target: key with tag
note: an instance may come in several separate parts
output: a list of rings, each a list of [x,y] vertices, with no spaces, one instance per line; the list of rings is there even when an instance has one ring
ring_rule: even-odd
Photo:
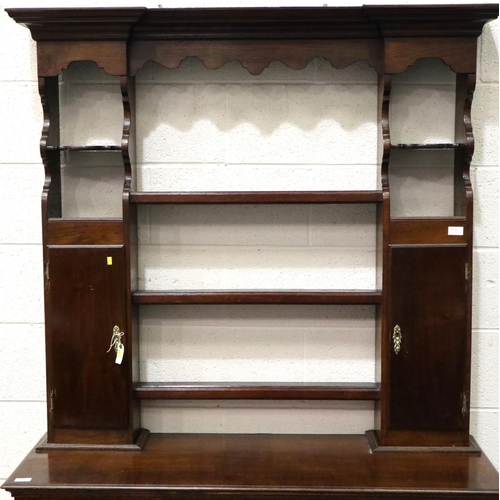
[[[116,350],[116,356],[115,363],[119,365],[121,364],[123,359],[124,353],[124,348],[125,350],[123,343],[120,342],[117,347]]]
[[[113,348],[116,354],[115,363],[117,364],[121,364],[123,360],[124,352],[125,348],[122,342],[122,338],[124,334],[116,324],[113,328],[112,335],[108,351],[107,350],[108,354]]]

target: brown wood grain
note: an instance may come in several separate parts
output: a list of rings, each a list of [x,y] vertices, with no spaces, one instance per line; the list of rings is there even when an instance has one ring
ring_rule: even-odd
[[[142,453],[70,451],[54,451],[37,454],[32,451],[3,486],[17,498],[56,499],[92,498],[154,500],[175,498],[180,500],[209,499],[278,499],[283,500],[314,499],[386,499],[396,500],[421,499],[473,500],[498,498],[498,474],[485,456],[452,456],[444,454],[386,453],[372,454],[365,436],[332,435],[194,434],[152,434]],[[30,484],[14,482],[15,477],[32,477]]]
[[[129,38],[131,28],[143,15],[146,9],[141,7],[137,8],[127,8],[122,7],[118,8],[9,8],[7,13],[19,23],[24,25],[30,29],[33,39],[37,41],[57,41],[61,42],[84,41],[95,41],[100,43],[108,41],[125,40]]]
[[[101,68],[109,74],[117,76],[127,74],[126,42],[122,41],[67,41],[63,43],[55,41],[39,41],[37,53],[38,59],[38,72],[39,76],[55,76],[68,67],[71,62],[76,61],[93,61]]]
[[[381,300],[381,292],[373,290],[243,290],[179,290],[175,291],[133,291],[133,303],[138,304],[268,304],[378,304]]]
[[[475,456],[481,456],[482,451],[473,436],[469,436],[469,441],[468,445],[460,446],[449,446],[441,433],[436,436],[432,436],[433,446],[425,446],[426,439],[429,440],[429,436],[424,436],[421,442],[416,446],[406,446],[399,444],[396,446],[381,446],[377,433],[373,429],[365,433],[373,453],[422,453],[457,454]],[[436,445],[441,441],[445,442],[443,446]],[[414,432],[411,435],[414,443]],[[404,439],[399,438],[400,443],[404,441]]]
[[[241,204],[262,203],[266,204],[309,203],[376,203],[382,201],[382,191],[371,191],[293,191],[289,192],[283,191],[262,192],[264,191],[232,192],[133,192],[130,195],[130,202],[137,204]]]
[[[385,51],[384,60],[386,73],[394,74],[403,72],[415,63],[418,59],[431,57],[441,59],[456,73],[472,73],[476,71],[476,63],[477,41],[477,37],[461,37],[459,38],[419,38],[418,43],[412,38],[390,38],[385,40]]]
[[[49,219],[48,224],[48,234],[47,245],[119,245],[124,243],[124,225],[121,219],[110,220],[98,219],[93,220],[87,219],[82,219],[78,220],[72,219]]]
[[[460,244],[468,241],[468,237],[466,233],[466,227],[468,223],[465,217],[446,218],[430,217],[428,218],[393,218],[390,222],[390,244]],[[462,229],[464,235],[448,235],[449,227]]]
[[[400,327],[402,338],[399,353],[395,347],[394,341],[390,341],[390,364],[391,368],[388,433],[383,445],[467,445],[469,440],[467,395],[463,392],[466,385],[467,329],[466,319],[467,287],[465,272],[467,257],[467,244],[457,245],[392,245],[390,250],[391,266],[390,270],[391,302],[389,318],[389,334],[391,338],[396,325]]]
[[[375,426],[381,447],[410,451],[372,454],[363,436],[154,436],[141,454],[55,450],[38,455],[30,454],[15,474],[33,479],[29,486],[7,481],[7,489],[22,499],[110,498],[248,498],[453,498],[497,498],[499,476],[485,457],[447,456],[431,452],[434,446],[468,448],[470,420],[470,363],[471,357],[473,200],[469,169],[475,145],[470,114],[475,83],[477,38],[485,22],[498,16],[498,5],[454,5],[438,6],[369,6],[352,8],[112,9],[8,9],[8,14],[31,30],[37,49],[40,96],[44,113],[40,150],[45,170],[42,210],[44,253],[49,445],[134,448],[140,428],[139,399],[261,399],[369,399],[375,401]],[[197,57],[212,70],[237,60],[253,75],[261,74],[274,60],[299,70],[319,56],[339,69],[361,60],[379,72],[379,151],[382,191],[344,192],[132,193],[134,173],[134,74],[149,60],[175,69],[188,57]],[[375,290],[230,290],[131,291],[137,289],[137,206],[141,203],[377,203],[377,266],[382,272]],[[138,322],[140,304],[376,304],[376,384],[281,384],[164,383],[132,385],[138,379]],[[58,74],[74,61],[91,60],[110,74],[119,75],[124,114],[122,142],[113,149],[121,151],[124,168],[123,220],[61,220],[60,151],[93,151],[104,148],[60,145]],[[440,58],[457,73],[454,142],[449,144],[391,144],[389,114],[392,75],[406,70],[421,58]],[[391,218],[388,175],[391,149],[454,149],[454,218]],[[122,366],[125,376],[118,379],[100,355],[104,335],[108,341],[111,318],[118,316],[131,342]],[[403,350],[399,356],[392,351],[391,330],[396,320],[403,327]],[[104,270],[95,263],[110,252],[117,267]],[[464,236],[448,236],[448,226],[464,226]],[[410,448],[426,446],[425,458]]]
[[[283,400],[378,400],[380,392],[379,384],[372,383],[268,383],[243,383],[209,382],[203,383],[181,382],[151,382],[135,384],[135,397],[139,399],[154,399],[158,400],[167,399],[191,399],[195,400],[204,399],[253,399],[258,400],[262,399]]]
[[[380,401],[375,407],[375,429],[384,438],[387,430],[387,419],[389,412],[389,395],[390,367],[388,361],[389,338],[387,334],[389,309],[390,305],[389,296],[390,286],[388,268],[389,270],[390,204],[389,167],[391,151],[389,112],[391,100],[392,84],[392,75],[385,74],[378,77],[379,134],[378,147],[381,160],[381,181],[383,193],[383,202],[378,217],[378,223],[381,227],[381,241],[377,249],[382,254],[377,257],[381,266],[382,296],[382,302],[377,314],[378,318],[377,325],[381,329],[377,332],[378,342],[376,346],[377,356],[381,364],[376,366],[379,371],[377,378],[381,380],[381,396]]]
[[[51,429],[50,442],[57,442],[57,429],[72,430],[99,434],[109,430],[112,437],[114,431],[126,429],[129,425],[128,400],[130,386],[128,358],[129,333],[126,329],[124,250],[122,246],[82,246],[58,247],[50,246],[49,251],[48,285],[50,290],[50,330],[52,369],[51,377],[48,383],[48,401],[51,417]],[[108,350],[115,324],[124,334],[121,340],[125,347],[124,363],[115,364],[116,353]]]
[[[187,40],[174,40],[170,41],[158,40],[136,40],[131,47],[130,70],[133,75],[148,61],[154,61],[169,69],[177,69],[187,57],[196,57],[209,69],[217,69],[232,61],[238,61],[253,75],[260,75],[273,61],[278,61],[293,69],[297,70],[305,68],[312,59],[319,57],[326,59],[335,67],[340,69],[348,66],[359,60],[363,60],[379,71],[382,64],[382,44],[377,38],[356,40],[283,40],[235,39],[228,41],[217,39],[190,40],[188,35]],[[158,31],[160,38],[166,32]]]

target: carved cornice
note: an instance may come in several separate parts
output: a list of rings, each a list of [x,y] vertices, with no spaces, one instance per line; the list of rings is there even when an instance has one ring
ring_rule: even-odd
[[[145,8],[102,8],[62,9],[54,8],[16,9],[6,9],[7,13],[17,22],[24,25],[30,29],[33,39],[37,41],[56,41],[69,40],[73,41],[86,40],[125,40],[129,38],[132,26],[140,19],[146,10]]]
[[[329,7],[317,8],[220,8],[198,9],[149,9],[140,23],[134,29],[134,39],[143,40],[198,40],[202,39],[233,40],[285,39],[289,40],[306,39],[332,39],[379,38],[378,28],[367,17],[362,7],[351,8]]]
[[[439,57],[457,73],[474,73],[476,68],[476,39],[486,22],[498,16],[498,4],[473,5],[328,7],[304,8],[205,8],[175,9],[118,8],[72,9],[7,9],[9,15],[29,28],[34,39],[39,41],[39,76],[53,76],[73,60],[93,60],[111,74],[125,75],[134,73],[150,59],[169,68],[176,68],[186,57],[197,57],[209,68],[217,68],[230,61],[237,60],[253,74],[260,74],[272,61],[280,61],[292,68],[303,68],[313,57],[323,57],[339,69],[363,59],[380,73],[399,73],[423,57]],[[121,47],[112,47],[113,42]]]
[[[458,5],[382,6],[364,6],[364,10],[369,18],[379,27],[381,35],[385,38],[402,37],[479,37],[485,23],[497,17],[499,12],[498,4],[456,4]]]
[[[311,40],[360,39],[388,37],[478,37],[485,22],[498,17],[498,4],[468,5],[450,5],[334,7],[298,8],[213,8],[167,9],[125,8],[97,8],[7,9],[8,14],[18,22],[27,26],[35,40],[120,40],[131,38],[141,40],[181,40],[240,39],[253,40],[264,39]]]

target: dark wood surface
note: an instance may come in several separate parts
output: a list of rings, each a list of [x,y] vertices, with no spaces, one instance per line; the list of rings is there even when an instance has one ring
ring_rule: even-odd
[[[372,454],[366,436],[318,435],[270,435],[186,434],[158,435],[152,434],[141,453],[112,452],[58,451],[37,454],[32,451],[3,486],[17,498],[58,499],[88,498],[173,499],[181,500],[242,498],[253,500],[260,498],[289,499],[349,498],[364,499],[446,499],[461,500],[498,498],[498,474],[485,456],[478,457],[404,453]],[[15,483],[15,477],[32,478],[29,483]]]
[[[49,149],[60,143],[59,108],[59,86],[58,77],[38,78],[38,88],[43,110],[43,121],[42,134],[40,140],[40,153],[44,167],[45,179],[42,194],[42,221],[44,238],[46,237],[47,221],[49,217],[61,217],[62,213],[61,192],[61,155],[56,151]]]
[[[239,8],[208,8],[199,10],[189,9],[148,9],[143,18],[134,28],[133,38],[140,40],[191,40],[195,39],[238,40],[258,39],[265,40],[281,39],[288,40],[307,40],[312,38],[319,40],[346,39],[375,39],[379,36],[376,24],[368,18],[362,7],[332,7],[312,8],[304,7],[292,8],[286,7],[277,9],[267,8]],[[314,36],[310,35],[314,30]]]
[[[464,147],[464,144],[454,143],[401,143],[399,144],[391,144],[391,148],[396,149],[424,150],[445,150],[452,149],[452,150]]]
[[[388,437],[385,444],[401,444],[412,445],[427,444],[426,432],[432,442],[440,441],[452,445],[464,445],[468,443],[469,399],[467,375],[467,336],[466,313],[468,281],[466,277],[467,245],[419,245],[413,246],[395,245],[390,248],[391,263],[390,267],[391,301],[388,332],[391,337],[396,324],[401,328],[402,340],[399,353],[395,351],[393,343],[390,352],[389,430],[394,439]]]
[[[46,243],[49,245],[121,245],[124,241],[124,227],[122,219],[68,219],[52,218],[48,220],[47,229],[47,239]]]
[[[101,8],[87,9],[55,8],[51,9],[29,8],[19,9],[13,8],[6,10],[16,21],[29,27],[35,40],[119,40],[131,38],[140,40],[191,39],[318,39],[322,40],[341,39],[373,39],[383,35],[391,38],[404,37],[478,37],[485,22],[498,16],[498,6],[493,4],[458,4],[405,6],[399,5],[346,7],[252,8],[209,8],[199,9],[161,8],[154,9],[134,8]]]
[[[49,338],[51,367],[48,383],[49,424],[49,437],[58,442],[56,435],[67,434],[68,429],[88,429],[90,434],[96,429],[114,429],[127,428],[129,423],[128,407],[129,377],[127,363],[115,364],[115,351],[107,352],[115,324],[123,331],[126,319],[125,306],[125,276],[123,247],[81,247],[50,247],[49,252],[50,334]],[[122,341],[126,348],[130,344],[125,331]],[[112,258],[112,266],[108,262],[108,258]]]
[[[380,396],[380,388],[378,384],[372,383],[279,383],[266,383],[254,382],[250,383],[234,382],[210,382],[202,383],[180,382],[151,382],[135,384],[135,397],[139,399],[193,399],[245,399],[302,400],[378,400]]]
[[[147,61],[152,60],[169,69],[177,69],[187,56],[199,58],[207,69],[217,69],[232,61],[239,61],[251,75],[260,75],[273,61],[278,61],[295,70],[303,69],[315,58],[319,57],[328,61],[335,67],[340,69],[349,66],[359,60],[365,61],[377,71],[382,71],[383,51],[382,41],[376,38],[366,39],[345,39],[317,40],[316,35],[320,33],[316,27],[313,39],[299,39],[295,35],[289,39],[272,39],[266,40],[255,38],[251,35],[243,35],[244,39],[238,37],[230,42],[216,38],[207,40],[186,35],[186,39],[160,40],[138,39],[132,43],[130,54],[130,73],[135,74]],[[157,33],[159,38],[165,37],[167,32],[159,27]]]
[[[145,8],[121,8],[74,9],[54,8],[13,8],[8,10],[9,15],[19,23],[23,24],[30,29],[33,39],[37,41],[49,41],[76,40],[85,41],[94,40],[98,41],[111,40],[125,40],[129,37],[130,29],[142,16],[146,10]]]
[[[74,61],[89,60],[94,61],[98,67],[104,69],[109,75],[121,76],[127,74],[127,60],[126,41],[114,40],[97,41],[97,40],[84,41],[70,39],[62,44],[58,41],[54,41],[49,39],[37,42],[37,63],[39,76],[49,77],[58,75]],[[48,31],[54,35],[56,32]]]
[[[404,36],[401,38],[387,38],[385,43],[384,66],[384,72],[391,74],[400,73],[405,71],[419,59],[427,57],[442,59],[451,69],[457,73],[471,73],[476,71],[477,38],[473,37],[466,37],[446,38],[445,42],[440,38],[425,38],[419,39],[417,44],[414,40]],[[437,29],[444,29],[445,23]],[[496,15],[498,15],[498,6],[496,6]],[[417,22],[413,24],[417,27]]]
[[[249,204],[253,203],[274,204],[301,203],[307,204],[320,203],[326,204],[331,203],[376,203],[382,201],[382,191],[372,190],[374,191],[294,191],[290,192],[282,191],[262,192],[264,191],[235,192],[131,192],[129,202],[137,204]]]
[[[385,6],[302,8],[280,8],[142,9],[7,9],[8,14],[31,30],[33,38],[39,42],[38,61],[40,76],[55,76],[73,60],[93,60],[111,74],[125,75],[127,70],[125,49],[128,44],[130,55],[129,71],[133,74],[151,59],[169,68],[178,67],[181,61],[190,56],[199,57],[208,68],[217,68],[231,60],[238,60],[253,74],[260,74],[272,61],[280,61],[295,69],[304,68],[313,57],[323,57],[340,69],[363,59],[380,73],[397,73],[403,71],[421,57],[439,57],[459,73],[473,73],[476,65],[476,40],[485,22],[498,16],[498,5],[457,5],[434,6]],[[66,42],[62,51],[60,41]]]
[[[367,437],[370,447],[373,453],[420,453],[461,454],[475,456],[481,456],[482,451],[473,436],[469,436],[469,441],[468,445],[448,446],[382,446],[376,430],[370,430],[365,433]]]
[[[376,290],[178,290],[174,291],[134,291],[132,295],[134,304],[378,304],[381,300],[381,292]]]
[[[71,145],[58,145],[56,146],[47,146],[48,151],[49,150],[63,151],[70,152],[112,152],[121,151],[122,147],[118,145],[89,145],[85,146]]]
[[[377,5],[363,6],[370,18],[376,22],[383,36],[391,38],[417,37],[424,37],[428,38],[441,37],[451,38],[458,37],[478,37],[486,20],[498,16],[498,4],[472,4],[460,3],[445,5],[423,5],[414,3],[414,5]],[[425,46],[425,39],[422,44]]]
[[[371,453],[365,436],[153,436],[142,454],[55,451],[29,456],[14,477],[32,477],[29,485],[6,482],[18,498],[239,498],[497,498],[498,476],[485,457],[447,456],[432,453],[432,446],[468,446],[470,398],[472,222],[472,193],[469,170],[474,144],[470,113],[475,82],[477,39],[485,22],[498,16],[498,5],[477,5],[357,7],[353,8],[157,9],[8,9],[9,16],[29,27],[37,44],[39,87],[44,112],[41,151],[46,173],[42,204],[45,269],[49,443],[132,446],[138,419],[138,399],[250,397],[306,398],[304,386],[224,384],[170,384],[166,387],[138,386],[133,401],[133,367],[138,365],[138,304],[377,304],[377,357],[381,370],[381,385],[328,385],[309,389],[308,396],[375,400],[375,425],[383,448],[425,446],[427,453]],[[130,193],[133,175],[134,75],[148,60],[176,69],[188,57],[197,57],[211,70],[236,59],[254,76],[277,60],[296,70],[321,56],[340,69],[362,59],[379,73],[379,112],[382,191],[344,193]],[[376,203],[380,234],[377,238],[377,264],[384,272],[376,290],[210,290],[136,291],[136,203],[364,203]],[[120,77],[124,115],[122,144],[109,148],[122,154],[124,168],[123,221],[61,221],[60,151],[107,151],[100,146],[69,146],[60,144],[58,118],[58,74],[76,60],[90,60],[109,73]],[[439,58],[458,74],[454,141],[450,144],[391,144],[389,116],[392,74],[403,72],[421,58]],[[455,149],[454,219],[390,219],[389,157],[392,149]],[[126,378],[119,380],[101,358],[102,330],[111,330],[115,318],[122,322],[136,354],[121,366]],[[403,329],[403,345],[401,354],[394,355],[390,332],[397,321]],[[122,271],[102,272],[97,263],[104,254],[113,256]],[[449,237],[447,225],[464,225],[464,236]],[[120,249],[94,246],[120,244]],[[82,245],[79,249],[53,245]]]
[[[469,223],[465,217],[451,217],[447,218],[435,217],[411,217],[406,218],[392,218],[389,223],[390,229],[389,244],[450,244],[465,243],[469,241],[467,233],[467,227]],[[462,228],[463,235],[449,235],[449,227],[456,228]]]

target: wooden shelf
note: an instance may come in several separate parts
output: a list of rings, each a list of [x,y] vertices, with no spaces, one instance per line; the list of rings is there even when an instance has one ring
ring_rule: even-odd
[[[47,146],[47,150],[50,151],[78,152],[111,152],[122,151],[122,147],[118,145],[99,145],[77,146],[62,145],[60,146]]]
[[[381,303],[383,293],[379,290],[316,290],[178,290],[174,291],[136,291],[132,293],[133,303],[138,304],[377,304]]]
[[[317,204],[340,203],[378,203],[382,201],[382,191],[310,191],[296,192],[278,191],[264,192],[260,191],[250,192],[134,192],[130,194],[130,202],[137,204],[249,204],[253,203],[268,204]]]
[[[136,399],[159,400],[170,400],[191,399],[195,400],[220,399],[241,400],[245,399],[258,400],[270,399],[275,400],[380,400],[380,384],[372,383],[276,383],[208,382],[204,383],[178,382],[153,382],[149,383],[137,383],[134,394]]]
[[[409,144],[392,144],[391,148],[395,149],[414,150],[453,150],[463,148],[465,147],[465,144],[453,143],[440,143],[430,144],[426,143],[422,144],[413,144],[407,143]]]
[[[375,499],[394,500],[423,498],[437,500],[498,499],[498,475],[486,456],[452,456],[440,453],[372,453],[366,435],[186,434],[152,434],[141,453],[123,453],[112,451],[55,450],[48,453],[31,452],[2,487],[18,498],[45,499],[49,498],[88,499],[117,498],[131,500],[157,500],[171,498],[179,500],[234,498],[295,500],[304,499]],[[30,478],[30,483],[16,482],[16,478]]]

